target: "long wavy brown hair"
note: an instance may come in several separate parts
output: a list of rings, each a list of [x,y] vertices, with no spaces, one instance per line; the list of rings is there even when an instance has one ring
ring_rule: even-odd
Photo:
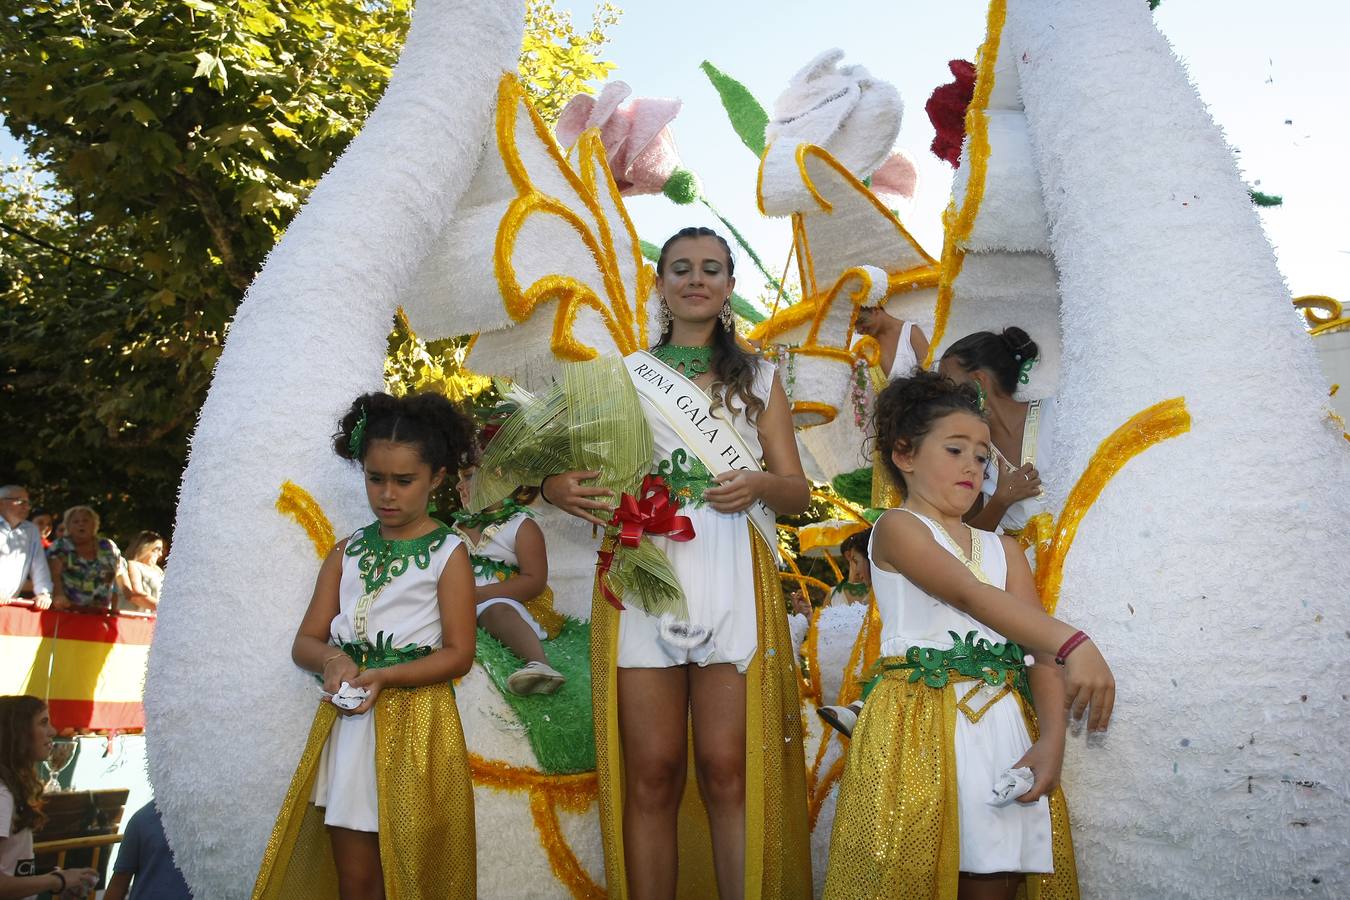
[[[734,329],[724,328],[720,322],[712,330],[712,355],[711,364],[715,379],[710,389],[712,400],[709,411],[714,411],[726,404],[733,414],[738,411],[725,401],[733,395],[738,401],[749,422],[754,423],[765,407],[765,402],[754,394],[753,387],[758,370],[758,357],[740,346]],[[711,228],[690,226],[682,229],[666,240],[661,249],[656,268],[658,275],[664,275],[664,268],[668,251],[676,241],[687,238],[712,237],[720,242],[726,252],[728,276],[734,276],[734,262],[728,241]],[[672,327],[666,327],[655,346],[663,346],[670,342]]]
[[[28,828],[39,830],[47,820],[42,809],[43,785],[38,775],[33,744],[34,719],[46,709],[46,704],[39,698],[29,695],[0,696],[0,781],[10,792],[14,801],[14,819],[10,824],[11,832]]]

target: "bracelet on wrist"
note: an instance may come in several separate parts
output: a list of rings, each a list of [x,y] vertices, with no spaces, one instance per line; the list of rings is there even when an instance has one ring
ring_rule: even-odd
[[[548,479],[554,477],[560,473],[552,473],[541,479],[539,486],[539,495],[544,501],[550,505],[555,505],[547,495],[545,490],[545,486]]]
[[[1091,639],[1085,632],[1078,630],[1064,642],[1056,653],[1055,658],[1056,665],[1064,666],[1067,658],[1078,646]]]
[[[58,869],[54,869],[48,874],[58,878],[60,885],[53,893],[59,894],[65,892],[67,888],[67,882],[65,876]]]

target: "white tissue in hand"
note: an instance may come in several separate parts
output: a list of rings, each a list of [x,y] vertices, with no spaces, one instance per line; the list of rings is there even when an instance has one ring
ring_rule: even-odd
[[[1034,774],[1028,766],[1006,770],[995,782],[992,789],[994,797],[986,802],[992,806],[1000,806],[1014,800],[1030,791],[1034,783]]]
[[[351,710],[356,708],[369,697],[370,693],[368,689],[353,686],[344,681],[341,685],[339,691],[331,696],[331,702],[336,706],[345,710]]]

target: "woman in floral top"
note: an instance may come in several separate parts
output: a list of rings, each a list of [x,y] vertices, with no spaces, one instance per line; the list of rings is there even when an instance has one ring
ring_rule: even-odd
[[[63,519],[66,527],[66,535],[55,542],[47,552],[53,583],[53,607],[57,609],[78,608],[99,608],[112,611],[117,605],[119,586],[130,595],[132,591],[128,578],[126,563],[117,546],[112,540],[98,535],[99,517],[91,507],[76,506],[67,510]]]

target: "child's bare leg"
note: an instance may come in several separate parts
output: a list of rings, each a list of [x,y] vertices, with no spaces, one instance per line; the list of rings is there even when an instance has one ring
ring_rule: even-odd
[[[958,900],[1013,900],[1024,876],[1019,873],[1004,873],[978,874],[960,873],[958,883]]]
[[[534,630],[515,609],[506,604],[496,603],[484,610],[478,617],[478,624],[500,641],[525,662],[539,662],[548,665],[548,660],[541,643]]]
[[[379,850],[379,834],[336,827],[328,828],[339,885],[339,900],[384,900],[385,894]]]

